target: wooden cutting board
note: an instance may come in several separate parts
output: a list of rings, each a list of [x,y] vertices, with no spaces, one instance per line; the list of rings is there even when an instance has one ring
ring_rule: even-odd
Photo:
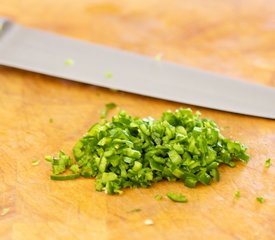
[[[221,167],[221,181],[210,186],[200,186],[195,189],[188,189],[181,183],[161,182],[148,189],[127,189],[122,196],[110,196],[96,192],[94,179],[79,179],[75,181],[55,182],[49,179],[50,165],[43,160],[44,155],[57,153],[61,149],[70,153],[74,144],[91,125],[99,120],[101,110],[107,102],[116,102],[120,108],[134,115],[159,117],[164,110],[190,106],[129,94],[62,80],[37,74],[4,67],[0,68],[0,239],[134,239],[275,239],[275,121],[193,107],[194,110],[200,110],[204,116],[214,119],[223,129],[223,134],[228,137],[239,140],[248,146],[251,159],[247,165],[238,164],[236,168]],[[271,0],[216,1],[212,0],[179,1],[173,0],[165,1],[143,0],[136,1],[50,0],[39,1],[31,0],[1,0],[0,13],[22,24],[47,30],[152,56],[162,52],[164,59],[187,65],[209,70],[275,87],[275,3]],[[186,204],[173,203],[167,199],[158,201],[153,198],[157,194],[165,194],[169,191],[185,194],[190,201]],[[268,170],[264,166],[265,160],[269,158],[273,159],[273,164]],[[154,225],[148,226],[144,224],[144,219],[153,219]],[[265,197],[266,202],[261,204],[256,201],[257,196]],[[234,199],[235,191],[240,191],[241,196],[239,200]],[[33,160],[40,160],[40,164],[36,166],[31,165]],[[137,208],[141,211],[132,211]]]

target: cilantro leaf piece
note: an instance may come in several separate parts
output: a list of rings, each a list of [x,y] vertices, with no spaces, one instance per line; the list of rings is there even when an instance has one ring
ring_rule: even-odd
[[[257,197],[256,200],[257,202],[261,203],[261,204],[265,202],[265,199],[262,197]]]
[[[272,161],[271,163],[272,160],[270,158],[266,160],[265,163],[265,167],[268,168],[272,165]]]

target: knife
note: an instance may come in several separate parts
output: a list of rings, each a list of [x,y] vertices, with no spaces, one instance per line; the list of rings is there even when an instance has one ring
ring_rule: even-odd
[[[0,65],[3,65],[75,81],[152,97],[219,110],[236,113],[273,119],[275,119],[275,88],[273,88],[208,72],[193,68],[187,67],[164,61],[157,61],[152,58],[133,53],[70,38],[42,31],[21,26],[5,18],[0,18]],[[66,59],[70,59],[71,66],[64,64]]]

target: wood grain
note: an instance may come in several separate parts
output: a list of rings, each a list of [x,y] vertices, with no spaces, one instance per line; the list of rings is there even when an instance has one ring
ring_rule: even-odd
[[[195,189],[188,189],[180,183],[161,182],[148,189],[137,189],[127,190],[122,196],[107,196],[103,193],[94,192],[94,179],[81,179],[69,182],[56,182],[49,180],[50,165],[42,159],[45,154],[54,154],[60,149],[70,152],[73,145],[92,124],[99,120],[100,111],[107,102],[114,101],[123,109],[134,115],[159,117],[162,111],[188,106],[180,104],[104,89],[4,67],[0,68],[0,213],[3,208],[9,208],[9,212],[0,218],[0,239],[7,239],[160,239],[275,239],[275,121],[192,107],[219,123],[223,128],[224,135],[239,140],[248,146],[251,159],[247,166],[240,164],[235,168],[221,167],[221,181],[210,186],[200,186]],[[228,0],[224,1],[212,0],[177,1],[135,0],[106,1],[84,0],[45,0],[41,1],[29,0],[1,0],[0,13],[22,24],[47,30],[152,56],[162,52],[164,58],[178,63],[209,70],[275,87],[275,5],[273,0]],[[181,192],[189,198],[189,204],[177,204],[168,200],[156,201],[154,197],[156,193],[165,194],[169,191]],[[268,169],[263,168],[266,158],[273,158],[273,165]],[[150,218],[156,223],[152,226],[144,226],[144,220]],[[261,205],[254,199],[262,195],[267,201]],[[241,198],[234,201],[234,194],[238,189],[241,193]],[[42,160],[38,166],[32,166],[31,161],[38,159]],[[140,208],[141,212],[129,212],[136,208]]]

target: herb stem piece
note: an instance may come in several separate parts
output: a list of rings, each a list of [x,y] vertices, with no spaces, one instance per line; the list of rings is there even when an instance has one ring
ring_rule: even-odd
[[[51,179],[54,180],[58,181],[71,180],[75,179],[80,177],[80,174],[72,174],[70,175],[51,175]]]
[[[39,165],[40,161],[41,160],[33,160],[32,163],[33,166],[35,166]]]
[[[173,201],[175,202],[184,203],[188,202],[187,198],[183,195],[182,194],[178,194],[170,192],[168,194],[167,192],[167,197]]]
[[[106,118],[108,114],[109,111],[117,107],[117,105],[115,103],[111,102],[106,104],[104,109],[102,110],[101,114],[101,118]]]

